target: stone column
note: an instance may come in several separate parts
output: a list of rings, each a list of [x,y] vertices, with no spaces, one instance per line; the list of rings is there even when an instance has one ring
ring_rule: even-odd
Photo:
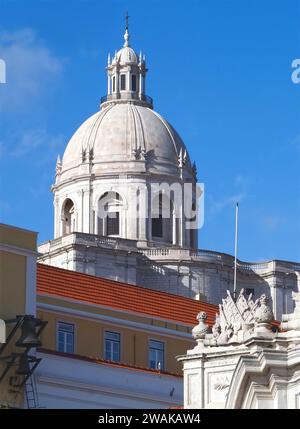
[[[283,300],[283,287],[281,279],[280,279],[275,275],[274,274],[271,278],[267,279],[267,281],[270,287],[270,293],[272,300],[272,307],[275,319],[280,321],[281,316],[282,316],[284,303]]]
[[[173,207],[172,216],[172,244],[175,245],[177,244],[177,225],[176,212],[174,208]]]
[[[126,74],[126,78],[125,89],[127,91],[131,91],[131,79],[130,79],[132,72],[131,73],[131,68],[129,65],[128,70]]]
[[[120,90],[119,87],[120,89],[120,84],[119,79],[120,81],[120,75],[118,67],[116,70],[116,92],[118,95]]]
[[[77,232],[91,233],[92,225],[90,218],[91,214],[90,213],[89,189],[81,189],[78,193],[78,225]]]
[[[109,73],[108,72],[107,78],[108,76],[107,89],[107,95],[109,96],[111,92],[111,77]]]
[[[148,193],[147,191],[148,201],[148,223],[147,221],[148,227],[148,240],[151,241],[152,239],[152,216],[151,218],[152,212],[151,194],[151,188],[149,184],[147,187]]]
[[[142,73],[139,73],[139,96],[140,100],[142,97],[142,93],[143,89],[142,91],[143,83],[143,78]]]
[[[297,280],[297,291],[300,292],[300,271],[295,271],[295,273]]]
[[[183,247],[185,243],[185,239],[184,220],[184,195],[183,190],[182,188],[181,203],[180,213],[179,224],[179,230],[180,228],[179,235],[180,243],[178,244]]]
[[[146,73],[143,77],[143,94],[146,94]]]
[[[57,238],[62,235],[61,226],[61,217],[59,211],[59,200],[55,195],[53,203],[54,207],[54,238]]]
[[[144,193],[143,190],[140,190],[139,210],[137,215],[139,224],[139,240],[143,241],[147,241],[147,214],[148,216],[147,209],[147,194]]]

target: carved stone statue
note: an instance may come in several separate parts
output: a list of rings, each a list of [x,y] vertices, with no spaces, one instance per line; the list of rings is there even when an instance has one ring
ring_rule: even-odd
[[[274,319],[273,313],[268,304],[268,299],[265,294],[254,302],[251,295],[246,298],[242,289],[238,297],[235,301],[229,291],[227,291],[227,296],[219,307],[219,315],[216,315],[216,321],[212,328],[211,333],[208,326],[205,322],[207,317],[205,312],[200,312],[197,317],[199,323],[193,328],[192,333],[198,344],[196,348],[207,346],[225,346],[229,345],[242,344],[253,335],[270,334],[271,323]]]
[[[211,343],[212,345],[216,345],[218,344],[218,340],[220,336],[221,332],[221,328],[219,315],[217,314],[216,313],[216,318],[215,323],[212,328],[212,336]]]

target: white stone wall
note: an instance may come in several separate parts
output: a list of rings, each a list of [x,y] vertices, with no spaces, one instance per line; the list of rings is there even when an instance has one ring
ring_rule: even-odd
[[[148,371],[114,365],[95,363],[79,359],[44,353],[37,353],[42,360],[35,373],[35,377],[39,401],[39,405],[46,408],[99,409],[126,408],[167,408],[180,406],[183,400],[182,377],[162,374]]]
[[[74,215],[75,219],[75,231],[80,232],[103,235],[98,229],[97,216],[99,212],[99,199],[107,192],[116,192],[120,194],[122,201],[120,208],[120,238],[135,240],[145,244],[149,241],[156,241],[162,245],[164,244],[164,239],[157,239],[152,237],[151,230],[151,198],[151,180],[141,176],[125,175],[123,177],[115,176],[111,176],[93,179],[89,178],[85,179],[72,180],[56,186],[54,193],[54,216],[55,220],[54,229],[54,238],[58,238],[64,235],[63,230],[63,208],[67,199],[71,199],[74,203],[75,211]],[[170,232],[165,232],[165,236],[169,245],[173,244],[188,247],[190,246],[190,234],[184,234],[180,232],[185,230],[185,219],[177,219],[178,229],[176,235],[171,220],[170,223]],[[143,189],[147,189],[149,193],[145,193],[145,197],[138,201],[137,196],[138,192],[143,193]],[[161,178],[161,180],[168,182],[166,178]],[[193,235],[197,236],[197,231],[195,230]],[[159,177],[154,180],[160,180]]]
[[[229,387],[232,380],[232,376],[238,362],[243,353],[247,353],[247,350],[243,347],[238,350],[234,350],[234,347],[224,348],[224,347],[211,353],[201,353],[186,356],[184,362],[184,409],[194,409],[225,408],[226,401]]]

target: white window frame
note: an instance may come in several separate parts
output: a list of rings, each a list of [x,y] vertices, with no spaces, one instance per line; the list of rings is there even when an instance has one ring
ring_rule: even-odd
[[[156,367],[159,361],[161,364],[160,370],[165,370],[166,366],[166,342],[163,340],[155,338],[149,338],[148,341],[148,365],[150,369],[154,369],[154,368],[151,368],[150,361],[150,356],[151,346],[150,348],[151,341],[152,341],[163,344],[163,363],[158,360],[156,362]],[[159,368],[155,368],[157,371],[158,369]]]
[[[76,324],[72,322],[64,320],[58,320],[56,324],[56,350],[59,352],[73,354],[75,354],[76,346]],[[59,324],[62,323],[63,323],[67,325],[72,325],[73,327],[73,352],[63,351],[59,350],[59,331],[60,333]]]
[[[103,352],[104,360],[107,360],[115,362],[121,362],[121,351],[122,337],[120,332],[108,329],[104,329],[103,342]],[[119,360],[117,361],[112,360],[114,359],[107,359],[106,354],[106,334],[108,333],[117,334],[119,337]],[[113,341],[112,339],[111,341]]]

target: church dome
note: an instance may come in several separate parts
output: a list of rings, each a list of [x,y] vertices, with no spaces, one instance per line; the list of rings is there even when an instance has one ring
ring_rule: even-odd
[[[112,60],[108,55],[107,74],[107,95],[102,97],[100,111],[89,118],[80,126],[68,143],[62,161],[58,160],[56,171],[56,183],[61,183],[67,180],[72,180],[89,175],[95,178],[105,175],[150,173],[151,175],[170,176],[174,179],[195,179],[195,171],[191,166],[190,160],[183,141],[175,130],[163,117],[153,110],[153,101],[146,93],[146,78],[147,70],[145,57],[141,52],[138,56],[129,43],[130,36],[126,25],[123,47],[116,52]]]
[[[191,170],[191,164],[182,139],[170,124],[160,115],[150,108],[134,102],[109,103],[97,113],[92,116],[83,123],[71,138],[64,153],[61,165],[61,179],[82,175],[82,165],[91,162],[93,174],[140,172],[149,172],[157,174],[179,175],[180,156],[182,157],[186,171]]]
[[[77,130],[68,142],[62,159],[57,158],[55,184],[51,187],[54,194],[55,218],[55,237],[68,234],[73,231],[103,236],[116,237],[135,241],[140,246],[148,246],[148,242],[171,246],[195,247],[197,240],[196,229],[185,232],[185,224],[192,219],[196,200],[196,186],[189,187],[189,198],[182,199],[185,184],[196,184],[196,167],[192,166],[185,145],[176,131],[163,117],[153,110],[153,99],[146,94],[146,79],[147,71],[145,55],[138,55],[129,45],[128,25],[126,25],[123,47],[115,53],[113,60],[108,54],[107,73],[107,94],[101,98],[99,111],[87,119]],[[188,209],[188,219],[184,217]]]

